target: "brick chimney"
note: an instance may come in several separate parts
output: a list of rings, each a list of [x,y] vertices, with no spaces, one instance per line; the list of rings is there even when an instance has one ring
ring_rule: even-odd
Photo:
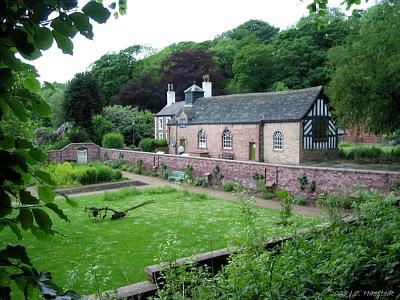
[[[212,97],[212,82],[210,82],[210,76],[207,74],[203,76],[202,89],[203,91],[204,89],[204,98]]]
[[[173,84],[168,84],[167,97],[167,106],[169,106],[173,104],[174,102],[175,104],[175,93]]]

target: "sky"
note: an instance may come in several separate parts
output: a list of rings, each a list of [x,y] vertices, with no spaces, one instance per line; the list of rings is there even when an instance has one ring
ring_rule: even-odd
[[[161,49],[173,43],[184,41],[190,41],[199,42],[212,39],[217,35],[234,28],[251,19],[263,20],[276,27],[284,29],[294,25],[301,17],[308,14],[306,7],[312,0],[202,0],[198,1],[188,0],[128,0],[128,7],[127,14],[116,19],[112,15],[106,24],[98,24],[92,20],[94,36],[93,40],[89,40],[78,34],[73,38],[74,48],[74,56],[63,54],[54,41],[52,48],[42,53],[42,57],[33,62],[39,73],[41,81],[58,82],[68,82],[76,73],[88,70],[90,64],[109,52],[118,51],[135,44],[146,45],[157,49]],[[329,0],[330,7],[338,7],[343,0]],[[355,6],[352,8],[361,8],[372,5],[372,0],[361,6]],[[79,0],[79,6],[83,7],[87,0]]]

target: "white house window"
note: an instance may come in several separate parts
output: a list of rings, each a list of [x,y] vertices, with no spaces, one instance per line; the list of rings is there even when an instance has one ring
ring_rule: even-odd
[[[273,149],[276,151],[282,151],[283,149],[283,135],[281,131],[276,131],[273,135]]]
[[[201,148],[206,148],[206,135],[204,130],[200,130],[200,131],[198,135],[198,147]]]
[[[159,118],[159,123],[158,121],[159,129],[162,130],[163,128],[163,124],[164,126],[163,122],[163,118]]]
[[[223,132],[223,149],[232,149],[232,136],[231,132],[227,129]]]
[[[159,133],[158,136],[158,137],[160,140],[164,139],[163,133]]]

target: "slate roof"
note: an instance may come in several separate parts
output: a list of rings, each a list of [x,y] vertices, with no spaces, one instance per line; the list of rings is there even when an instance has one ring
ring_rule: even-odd
[[[316,99],[322,91],[322,86],[308,88],[281,92],[259,93],[229,95],[223,96],[217,96],[206,98],[199,98],[192,107],[196,109],[193,117],[188,124],[219,124],[258,123],[261,121],[267,122],[288,121],[296,121],[302,119],[311,107]]]
[[[180,111],[183,107],[185,102],[184,101],[180,101],[174,103],[169,106],[165,106],[161,111],[156,114],[156,116],[173,116],[179,113]]]

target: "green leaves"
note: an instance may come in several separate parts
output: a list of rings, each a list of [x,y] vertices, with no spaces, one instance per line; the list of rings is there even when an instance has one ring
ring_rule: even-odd
[[[58,48],[61,49],[64,54],[68,54],[72,55],[73,53],[73,44],[71,40],[67,37],[60,33],[56,31],[54,31],[52,32],[57,44]]]
[[[36,93],[40,91],[40,83],[36,78],[32,77],[27,77],[23,82],[23,86],[27,89],[31,91]]]
[[[39,162],[43,162],[47,160],[47,154],[46,154],[41,150],[38,148],[31,148],[28,153],[30,157],[31,157],[37,161]]]
[[[79,31],[82,35],[89,39],[93,39],[93,35],[92,26],[89,21],[89,18],[85,15],[83,13],[75,12],[69,16],[71,20],[72,20],[74,25]]]
[[[50,174],[41,170],[35,170],[34,172],[34,176],[38,179],[42,181],[43,183],[51,185],[56,185],[56,184],[51,178]]]
[[[33,215],[30,209],[22,208],[21,208],[19,212],[18,218],[19,218],[21,225],[21,227],[25,230],[27,230],[31,228],[33,224]]]
[[[52,188],[51,188],[47,186],[40,186],[39,185],[38,190],[39,199],[47,204],[54,201],[55,195],[55,193]]]
[[[57,32],[67,37],[73,38],[76,34],[77,33],[77,29],[66,19],[61,19],[60,17],[56,17],[51,23],[51,27]]]
[[[105,23],[108,19],[110,17],[110,13],[102,4],[95,1],[89,1],[82,9],[83,13],[87,16],[99,23]]]
[[[52,45],[53,41],[53,36],[50,29],[49,29],[45,27],[38,27],[35,32],[34,36],[34,40],[36,47],[38,47],[40,49],[45,50],[49,49]]]
[[[49,216],[46,212],[41,209],[32,209],[32,212],[35,220],[41,230],[49,234],[53,234],[53,232],[51,229],[53,224]]]
[[[56,204],[52,203],[47,203],[45,206],[52,210],[55,213],[63,220],[67,222],[70,222],[68,218],[64,213]]]

